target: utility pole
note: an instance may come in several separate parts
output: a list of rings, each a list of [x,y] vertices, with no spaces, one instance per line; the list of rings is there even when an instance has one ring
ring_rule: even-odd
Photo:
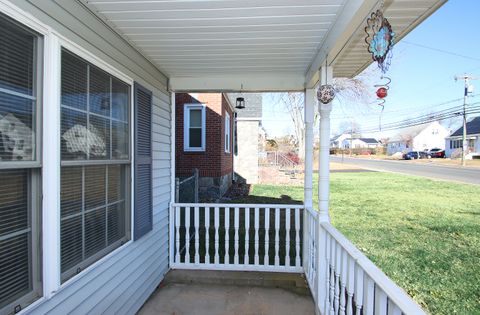
[[[465,74],[464,75],[458,76],[455,77],[455,81],[460,80],[464,80],[464,92],[463,115],[463,125],[462,148],[462,166],[466,166],[466,154],[468,150],[467,131],[467,122],[466,109],[468,102],[468,94],[473,92],[473,86],[468,84],[470,80],[475,80],[478,78]]]

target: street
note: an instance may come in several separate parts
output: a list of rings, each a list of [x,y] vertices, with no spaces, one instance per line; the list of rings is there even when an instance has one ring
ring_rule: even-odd
[[[397,173],[427,177],[434,179],[447,180],[480,185],[480,169],[476,168],[436,165],[424,163],[415,163],[411,161],[399,160],[380,160],[360,158],[343,157],[343,163],[354,165],[358,167],[378,171],[396,172]],[[342,157],[335,156],[331,156],[331,162],[342,163]]]

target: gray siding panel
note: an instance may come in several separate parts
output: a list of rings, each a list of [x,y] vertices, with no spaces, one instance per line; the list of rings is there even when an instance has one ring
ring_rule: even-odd
[[[170,195],[170,170],[171,116],[170,95],[167,91],[167,78],[148,60],[135,50],[107,25],[95,17],[80,2],[47,0],[33,1],[19,0],[14,3],[59,33],[124,73],[153,92],[153,124],[152,128],[153,152],[153,230],[138,241],[127,243],[68,282],[50,299],[36,305],[29,313],[34,314],[134,314],[159,284],[168,270],[168,223]]]

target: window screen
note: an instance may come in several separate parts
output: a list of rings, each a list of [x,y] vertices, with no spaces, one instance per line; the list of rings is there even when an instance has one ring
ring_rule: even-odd
[[[61,268],[63,281],[82,271],[86,267],[121,245],[130,238],[130,214],[129,210],[130,172],[130,128],[129,124],[130,86],[97,67],[63,49],[62,54],[61,103],[61,156],[62,160],[61,175]]]
[[[188,151],[203,151],[205,148],[205,108],[201,105],[186,105],[184,111],[184,122],[185,126],[184,131],[184,149]]]
[[[38,128],[40,100],[39,93],[41,64],[36,61],[41,59],[42,38],[32,31],[5,16],[0,13],[0,180],[0,313],[11,313],[19,311],[41,295],[39,244],[40,240],[39,207],[39,170],[40,164],[38,150]]]
[[[230,124],[230,116],[227,112],[225,118],[225,152],[230,153],[230,141],[231,137]]]

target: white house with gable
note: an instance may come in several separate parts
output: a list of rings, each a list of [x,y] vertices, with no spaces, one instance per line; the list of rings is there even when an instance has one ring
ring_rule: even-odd
[[[445,149],[445,138],[449,136],[449,130],[436,121],[431,123],[402,129],[399,133],[387,142],[387,154],[392,155],[398,152],[413,151],[423,151],[435,148]]]

